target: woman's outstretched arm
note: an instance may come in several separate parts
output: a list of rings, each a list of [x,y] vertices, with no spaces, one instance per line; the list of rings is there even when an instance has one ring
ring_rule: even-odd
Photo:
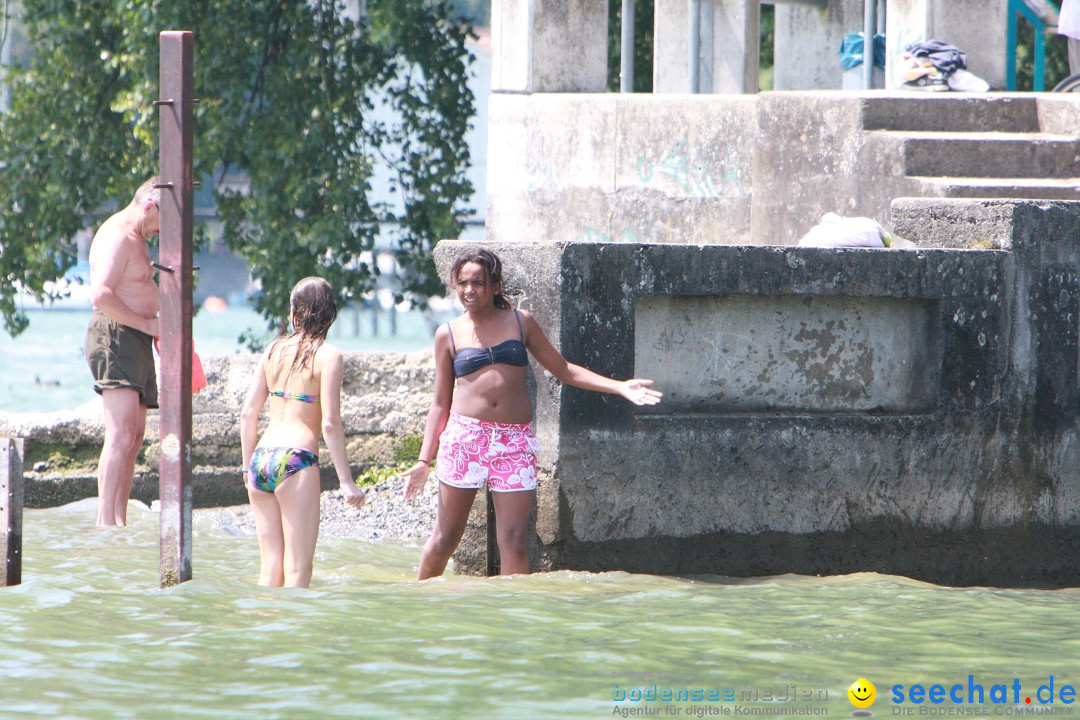
[[[549,340],[543,330],[527,310],[519,310],[525,335],[527,349],[539,363],[561,382],[580,388],[600,392],[618,394],[637,405],[651,405],[659,403],[662,396],[660,392],[651,388],[653,381],[649,379],[635,378],[622,381],[612,379],[567,361]]]

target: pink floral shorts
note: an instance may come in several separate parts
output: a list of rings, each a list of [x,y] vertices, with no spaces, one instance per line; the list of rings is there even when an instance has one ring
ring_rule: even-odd
[[[436,477],[440,481],[454,487],[469,489],[487,487],[494,492],[530,491],[535,489],[538,483],[536,456],[539,446],[530,424],[500,423],[475,419],[451,412],[445,429],[440,437],[440,445],[437,457]]]

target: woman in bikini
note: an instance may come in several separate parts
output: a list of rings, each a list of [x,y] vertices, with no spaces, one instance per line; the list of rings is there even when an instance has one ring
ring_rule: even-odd
[[[537,483],[536,454],[538,444],[531,427],[533,407],[525,384],[529,353],[558,380],[583,389],[619,394],[639,406],[658,403],[662,394],[650,388],[651,379],[613,380],[566,361],[528,311],[513,309],[502,293],[502,262],[487,249],[469,249],[455,259],[450,272],[451,285],[466,313],[437,329],[435,336],[435,386],[419,459],[406,474],[405,500],[413,500],[425,487],[434,460],[440,489],[436,525],[421,553],[418,579],[440,576],[461,539],[476,491],[486,485],[492,492],[496,518],[496,533],[502,574],[529,573],[525,535]]]
[[[360,509],[365,502],[365,493],[353,483],[346,453],[343,424],[340,417],[340,395],[343,372],[343,356],[337,348],[324,342],[337,313],[332,288],[320,277],[307,277],[296,284],[291,292],[290,309],[294,332],[275,340],[261,356],[241,414],[241,441],[246,485],[255,517],[261,556],[260,585],[306,587],[310,581],[320,519],[319,435],[321,430],[347,504]],[[269,422],[256,445],[258,418],[269,398]]]

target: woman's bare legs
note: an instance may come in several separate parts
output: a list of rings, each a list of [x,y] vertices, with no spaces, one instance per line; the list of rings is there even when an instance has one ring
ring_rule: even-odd
[[[254,513],[261,560],[259,584],[264,586],[281,587],[284,580],[283,572],[284,540],[281,519],[281,512],[275,494],[255,489],[248,483],[247,487],[250,503]]]
[[[320,487],[318,467],[305,468],[282,481],[272,494],[248,486],[249,499],[255,516],[261,558],[260,585],[279,587],[307,587],[311,580],[314,551],[318,535],[320,516]]]
[[[319,467],[313,466],[303,469],[285,479],[277,487],[274,492],[280,508],[281,527],[284,541],[283,570],[285,587],[308,587],[312,574],[314,553],[319,531],[320,517],[320,490]]]
[[[418,580],[439,576],[443,573],[450,558],[462,538],[477,490],[457,488],[440,482],[437,518],[433,532],[424,547],[420,558]]]
[[[500,574],[529,574],[527,546],[528,523],[535,496],[535,490],[529,491],[497,492],[492,493],[496,516],[496,531],[500,560]]]

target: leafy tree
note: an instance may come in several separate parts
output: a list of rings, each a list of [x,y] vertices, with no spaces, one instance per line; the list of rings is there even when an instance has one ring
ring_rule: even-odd
[[[1066,37],[1054,33],[1049,33],[1044,36],[1045,43],[1044,70],[1044,89],[1051,90],[1059,82],[1069,75],[1069,70]],[[1034,86],[1034,60],[1035,30],[1031,23],[1021,21],[1018,25],[1018,40],[1016,52],[1017,70],[1017,91],[1031,91]]]
[[[373,288],[378,270],[370,256],[381,228],[389,228],[403,272],[400,294],[421,299],[439,288],[430,253],[435,241],[459,234],[471,185],[463,174],[470,159],[464,137],[474,106],[466,81],[471,58],[464,45],[471,28],[454,22],[450,0],[367,0],[364,15],[336,0],[22,0],[21,25],[33,50],[22,66],[10,68],[11,108],[0,116],[0,308],[7,331],[17,335],[28,323],[16,302],[16,284],[45,298],[44,284],[62,275],[76,260],[70,238],[93,221],[89,216],[128,200],[136,187],[157,168],[159,31],[174,29],[195,31],[195,176],[211,180],[226,244],[244,258],[263,287],[255,308],[273,325],[287,315],[289,289],[300,277],[317,274],[327,279],[347,303]],[[400,201],[379,207],[370,196],[374,182],[387,182]],[[238,173],[250,181],[242,191],[221,181]]]

